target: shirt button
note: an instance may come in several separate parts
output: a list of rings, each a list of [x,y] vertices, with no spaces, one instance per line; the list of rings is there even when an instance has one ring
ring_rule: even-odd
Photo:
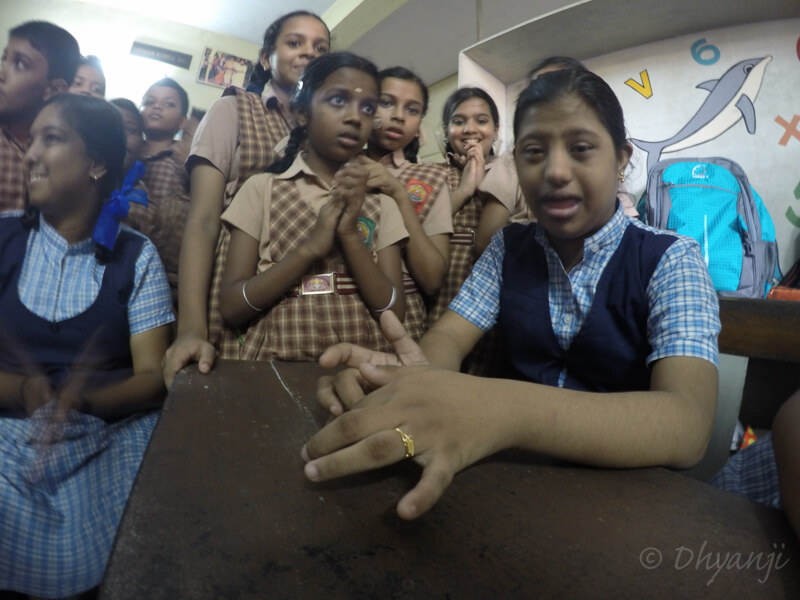
[[[563,321],[565,325],[570,325],[572,322],[572,316],[570,313],[566,313],[563,318]]]

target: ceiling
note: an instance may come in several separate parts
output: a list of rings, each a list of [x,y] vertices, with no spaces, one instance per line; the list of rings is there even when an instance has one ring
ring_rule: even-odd
[[[399,64],[414,70],[428,83],[434,83],[457,72],[459,50],[483,39],[539,15],[572,3],[568,0],[285,0],[281,1],[259,0],[122,0],[82,0],[87,2],[139,13],[236,37],[260,44],[267,25],[281,15],[294,10],[305,9],[322,15],[329,9],[337,9],[337,18],[342,24],[342,12],[350,17],[349,30],[355,28],[360,36],[348,49],[370,58],[381,68]],[[372,13],[385,12],[378,18],[362,18],[364,8],[371,9]],[[359,22],[378,23],[361,32]],[[338,27],[334,27],[334,49],[345,49],[336,43]]]

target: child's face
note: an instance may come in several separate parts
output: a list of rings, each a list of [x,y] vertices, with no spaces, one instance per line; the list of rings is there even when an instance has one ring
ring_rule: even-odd
[[[136,160],[141,159],[144,143],[143,133],[139,126],[139,123],[136,115],[125,109],[119,108],[123,121],[126,137],[126,152],[124,164],[124,171],[127,172]]]
[[[94,67],[88,64],[84,64],[79,67],[72,83],[68,89],[69,93],[80,95],[89,96],[102,99],[105,97],[105,79],[101,73]]]
[[[358,69],[343,67],[333,72],[315,92],[312,97],[308,122],[308,134],[309,154],[313,154],[331,164],[343,164],[359,153],[371,134],[377,102],[377,83],[371,76]]]
[[[419,85],[412,81],[391,77],[387,77],[381,83],[381,90],[375,115],[380,119],[380,127],[373,131],[372,139],[378,147],[390,152],[403,148],[418,136],[422,118],[424,98]]]
[[[520,125],[515,146],[515,159],[520,185],[526,200],[558,251],[558,244],[572,241],[580,244],[606,224],[614,213],[618,186],[618,173],[627,165],[632,149],[628,144],[618,153],[610,135],[592,108],[576,95],[568,95],[550,103],[534,106],[528,109]]]
[[[7,122],[23,115],[31,113],[35,115],[44,101],[53,93],[48,76],[48,64],[44,55],[33,47],[27,40],[19,38],[11,38],[4,50],[0,67],[0,121]]]
[[[158,133],[174,135],[181,129],[184,118],[180,97],[177,90],[167,86],[152,86],[145,95],[143,99],[141,112],[144,122],[144,130],[146,135],[152,135]]]
[[[471,98],[459,104],[447,124],[447,137],[453,149],[457,154],[465,155],[470,147],[477,144],[481,147],[484,157],[488,157],[497,132],[497,125],[494,121],[488,103],[480,98]]]
[[[92,175],[102,176],[105,172],[102,167],[98,168],[87,155],[85,144],[78,134],[62,117],[56,106],[48,105],[41,110],[31,127],[28,146],[24,159],[23,167],[31,204],[42,211],[44,215],[60,215],[67,214],[79,203],[91,197]]]
[[[309,16],[296,16],[285,21],[276,41],[275,48],[266,59],[267,65],[262,60],[262,65],[270,70],[275,83],[281,88],[293,88],[299,80],[305,67],[313,58],[329,52],[330,43],[328,33],[324,25],[316,18]]]

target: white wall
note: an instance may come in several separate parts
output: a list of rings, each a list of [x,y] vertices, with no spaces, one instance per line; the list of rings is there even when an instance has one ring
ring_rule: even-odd
[[[587,61],[588,66],[608,81],[622,103],[630,137],[651,141],[665,140],[676,134],[693,116],[710,94],[707,90],[695,88],[700,83],[721,77],[733,64],[746,59],[771,55],[760,89],[755,99],[756,127],[754,134],[748,133],[744,121],[740,120],[717,138],[697,146],[676,152],[662,154],[662,158],[721,156],[737,161],[744,169],[754,188],[761,196],[774,221],[782,267],[787,270],[800,255],[800,228],[786,216],[790,209],[800,216],[800,199],[793,195],[800,182],[800,139],[791,138],[785,146],[778,143],[787,130],[774,120],[778,116],[790,122],[795,114],[800,114],[798,95],[800,88],[800,57],[798,53],[798,36],[800,32],[800,19],[790,19],[697,33],[637,47]],[[633,158],[634,168],[628,188],[640,197],[646,183],[646,154],[637,148]],[[702,65],[692,57],[691,48],[700,38],[719,49],[719,58],[714,64]],[[647,70],[653,93],[649,100],[625,83],[630,77],[641,82],[640,72]],[[714,54],[709,50],[702,57],[713,58]]]
[[[204,48],[208,46],[254,61],[260,48],[257,44],[195,28],[134,13],[72,0],[0,0],[0,20],[4,25],[0,37],[5,46],[8,29],[29,20],[48,20],[70,31],[78,40],[83,54],[95,54],[102,60],[107,80],[107,98],[126,97],[138,104],[150,84],[165,76],[172,77],[188,91],[191,106],[207,109],[221,94],[222,88],[195,82]],[[190,69],[179,68],[158,61],[129,55],[133,41],[141,42],[189,54],[193,57]]]

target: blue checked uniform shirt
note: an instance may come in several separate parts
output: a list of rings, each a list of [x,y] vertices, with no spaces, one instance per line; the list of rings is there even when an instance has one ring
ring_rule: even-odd
[[[50,322],[59,322],[77,315],[88,309],[95,300],[101,287],[105,267],[96,261],[91,240],[85,240],[71,245],[40,216],[40,228],[31,230],[18,286],[19,299],[31,312]],[[146,239],[135,266],[134,287],[129,301],[128,314],[131,336],[174,321],[169,287],[163,267],[153,244]],[[19,216],[19,212],[2,214],[2,217]]]
[[[647,291],[650,310],[647,325],[647,335],[652,351],[647,358],[647,363],[669,356],[685,356],[703,358],[718,367],[717,337],[720,329],[717,296],[696,242],[688,237],[668,233],[678,238],[665,252],[652,275]],[[608,223],[584,242],[584,257],[568,274],[543,229],[536,228],[536,241],[544,248],[547,259],[550,315],[554,331],[562,348],[567,350],[583,324],[591,307],[598,283],[605,268],[618,246],[627,227],[638,227],[660,233],[664,233],[625,216],[621,204]],[[502,229],[493,238],[449,308],[484,331],[490,330],[498,320],[505,248]],[[561,388],[566,378],[566,371],[561,371],[558,384]]]

